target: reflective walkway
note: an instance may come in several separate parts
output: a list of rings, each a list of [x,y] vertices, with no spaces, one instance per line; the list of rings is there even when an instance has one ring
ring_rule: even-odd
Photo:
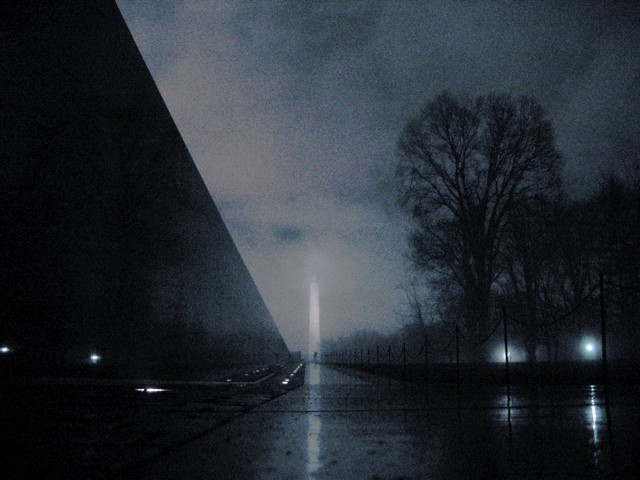
[[[640,441],[640,411],[637,387],[614,388],[607,392],[598,386],[526,389],[495,387],[458,392],[455,387],[416,387],[365,375],[353,376],[319,365],[307,365],[305,386],[259,407],[162,459],[140,476],[150,478],[287,479],[510,478],[632,478],[640,467],[635,448]]]

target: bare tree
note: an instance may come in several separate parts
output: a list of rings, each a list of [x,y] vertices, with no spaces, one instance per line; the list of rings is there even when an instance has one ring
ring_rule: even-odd
[[[559,187],[560,156],[554,145],[554,137],[551,125],[546,119],[542,108],[533,98],[491,94],[474,99],[456,97],[448,93],[443,93],[425,105],[419,113],[408,121],[398,142],[399,162],[397,171],[402,203],[417,221],[411,238],[414,262],[419,269],[435,271],[460,287],[467,324],[477,339],[482,338],[490,328],[492,286],[499,272],[499,260],[509,213],[532,198],[546,195]]]
[[[414,279],[409,284],[404,286],[403,289],[406,300],[406,312],[396,312],[396,317],[399,319],[402,326],[409,324],[413,324],[418,325],[423,328],[426,324],[426,307],[424,304],[424,295],[419,292],[420,288],[416,280]]]
[[[640,251],[638,247],[640,243],[640,178],[638,174],[640,168],[636,162],[635,168],[632,162],[627,164],[624,180],[612,175],[605,177],[602,181],[599,191],[592,200],[595,220],[597,225],[596,232],[596,252],[599,271],[604,274],[607,281],[607,306],[613,321],[619,321],[618,331],[625,332],[619,343],[619,354],[628,358],[639,359],[637,345],[640,338],[640,324],[637,313],[640,306]]]
[[[509,310],[515,320],[514,328],[523,340],[527,362],[535,362],[537,347],[544,344],[548,345],[551,332],[543,328],[550,322],[544,318],[543,296],[558,293],[558,285],[549,281],[557,279],[560,265],[559,244],[554,243],[551,217],[560,213],[560,208],[556,202],[549,202],[539,197],[510,212],[503,249],[504,283],[505,292],[510,298]],[[549,287],[556,287],[552,292]]]

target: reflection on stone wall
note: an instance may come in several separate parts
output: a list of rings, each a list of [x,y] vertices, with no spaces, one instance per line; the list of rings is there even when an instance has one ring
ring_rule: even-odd
[[[206,188],[114,2],[51,2],[37,8],[30,2],[15,2],[1,14],[0,71],[0,198],[0,286],[1,292],[0,343],[12,346],[13,362],[54,365],[86,362],[90,351],[99,352],[103,366],[112,366],[119,374],[134,375],[154,372],[189,373],[228,363],[279,362],[289,358],[285,345]]]

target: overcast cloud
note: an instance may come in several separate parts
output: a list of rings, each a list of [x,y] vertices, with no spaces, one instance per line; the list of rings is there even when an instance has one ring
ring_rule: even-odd
[[[395,144],[404,122],[424,101],[446,89],[475,96],[493,91],[533,95],[545,106],[556,129],[558,145],[565,158],[567,188],[575,195],[585,195],[594,189],[600,172],[616,168],[622,159],[638,155],[640,134],[640,10],[635,2],[486,2],[334,1],[172,2],[117,0],[119,6],[178,127],[240,251],[290,349],[306,350],[309,282],[314,271],[320,281],[322,335],[327,337],[364,327],[383,329],[397,326],[395,315],[403,296],[398,287],[406,279],[408,269],[403,259],[407,222],[393,204],[393,193],[384,189],[395,161]]]

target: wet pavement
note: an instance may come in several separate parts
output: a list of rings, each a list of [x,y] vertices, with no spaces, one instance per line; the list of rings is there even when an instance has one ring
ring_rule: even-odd
[[[640,464],[636,451],[640,435],[640,412],[637,386],[604,390],[597,386],[519,388],[492,387],[486,390],[476,388],[460,392],[453,386],[424,387],[412,386],[367,375],[348,375],[325,366],[308,365],[304,386],[257,408],[183,449],[164,457],[144,474],[149,478],[352,479],[551,478],[634,478]]]
[[[259,405],[290,391],[303,383],[303,371],[297,365],[257,367],[253,369],[226,373],[217,380],[197,381],[128,380],[89,378],[0,377],[0,479],[23,479],[128,478],[151,465],[168,453],[195,444],[198,439],[215,432],[219,427]]]
[[[301,371],[282,372],[257,386],[176,385],[164,392],[137,392],[130,388],[106,390],[93,386],[90,407],[71,401],[78,391],[64,387],[62,396],[50,386],[52,404],[46,409],[41,402],[27,399],[41,387],[31,386],[15,397],[27,402],[9,409],[24,416],[12,425],[25,425],[24,432],[4,428],[2,456],[18,464],[35,466],[36,478],[261,479],[422,479],[482,478],[497,479],[634,478],[640,467],[636,446],[640,443],[640,393],[637,385],[598,386],[472,387],[410,385],[374,376],[312,364],[307,366],[304,385],[298,388]],[[54,418],[44,418],[47,411],[55,413]],[[4,408],[3,422],[10,421]]]

